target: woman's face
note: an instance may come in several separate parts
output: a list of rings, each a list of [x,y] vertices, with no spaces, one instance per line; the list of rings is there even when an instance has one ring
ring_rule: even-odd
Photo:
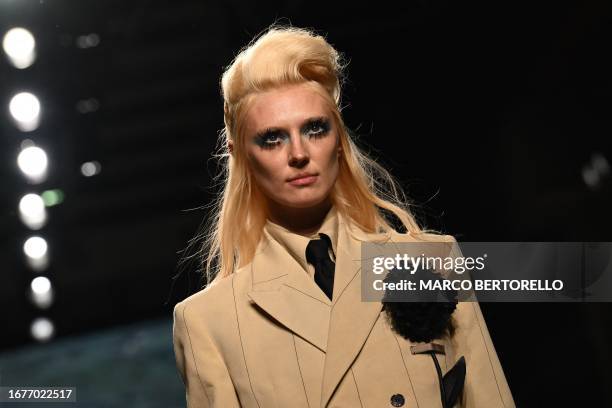
[[[338,175],[338,161],[340,153],[339,135],[331,113],[324,98],[314,90],[305,84],[286,86],[257,94],[252,101],[245,120],[245,142],[250,168],[256,182],[266,197],[277,205],[295,208],[303,208],[312,207],[323,202],[329,196]]]

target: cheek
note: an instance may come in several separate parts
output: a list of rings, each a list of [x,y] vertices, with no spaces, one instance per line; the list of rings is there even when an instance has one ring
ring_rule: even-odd
[[[250,155],[249,163],[257,180],[261,184],[272,180],[280,175],[280,171],[282,164],[279,159],[271,155],[264,155],[255,153],[255,154]]]
[[[330,177],[335,177],[337,175],[339,164],[338,146],[336,142],[332,142],[325,150],[324,157],[324,162],[327,168],[327,172],[330,172]]]
[[[329,172],[329,178],[330,178],[329,182],[332,186],[336,181],[339,173],[339,161],[335,153],[330,160],[328,174]]]

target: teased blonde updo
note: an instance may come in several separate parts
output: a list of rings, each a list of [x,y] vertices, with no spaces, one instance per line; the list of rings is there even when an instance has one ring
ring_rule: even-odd
[[[396,215],[410,234],[418,234],[423,232],[409,210],[409,204],[402,189],[389,172],[364,153],[356,146],[344,124],[339,108],[344,65],[340,54],[320,35],[305,29],[273,25],[240,51],[222,75],[221,87],[224,104],[224,129],[220,134],[217,157],[221,159],[221,173],[216,177],[220,191],[202,234],[197,237],[204,240],[200,253],[207,283],[213,283],[231,274],[252,260],[267,219],[264,197],[252,178],[244,147],[243,127],[250,102],[257,93],[286,85],[306,83],[314,88],[327,102],[337,126],[341,148],[338,177],[331,193],[331,199],[338,212],[361,229],[368,232],[389,232],[394,229],[382,214],[381,208]],[[228,140],[234,143],[233,154],[228,153]]]
[[[226,128],[232,136],[241,105],[246,96],[286,84],[297,84],[313,80],[324,88],[337,105],[340,101],[340,80],[342,68],[338,52],[322,37],[303,29],[289,27],[287,28],[272,28],[237,55],[234,61],[222,75],[221,86],[224,99],[224,116]]]

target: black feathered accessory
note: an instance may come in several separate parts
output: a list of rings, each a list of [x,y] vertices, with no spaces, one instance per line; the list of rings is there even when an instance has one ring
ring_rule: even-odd
[[[454,405],[462,391],[465,379],[466,369],[465,359],[463,355],[454,366],[443,376],[435,352],[444,353],[444,347],[431,341],[455,334],[452,315],[457,305],[457,291],[429,290],[413,290],[407,291],[387,290],[382,300],[383,307],[392,329],[402,337],[412,342],[432,343],[430,347],[412,348],[414,354],[426,353],[431,355],[438,375],[441,399],[443,408],[449,408]],[[385,283],[399,283],[406,278],[405,274],[393,268],[384,279]],[[444,280],[440,275],[429,270],[417,270],[419,278],[435,281]],[[407,296],[411,296],[411,301],[403,301]],[[414,274],[410,280],[414,280]]]

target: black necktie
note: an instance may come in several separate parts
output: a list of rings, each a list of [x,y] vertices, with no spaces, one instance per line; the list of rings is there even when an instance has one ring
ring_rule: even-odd
[[[332,246],[330,238],[326,234],[318,233],[322,239],[314,239],[309,242],[306,248],[306,258],[307,262],[313,265],[315,269],[315,281],[330,300],[332,299],[335,267],[335,263],[330,258],[328,251]]]

